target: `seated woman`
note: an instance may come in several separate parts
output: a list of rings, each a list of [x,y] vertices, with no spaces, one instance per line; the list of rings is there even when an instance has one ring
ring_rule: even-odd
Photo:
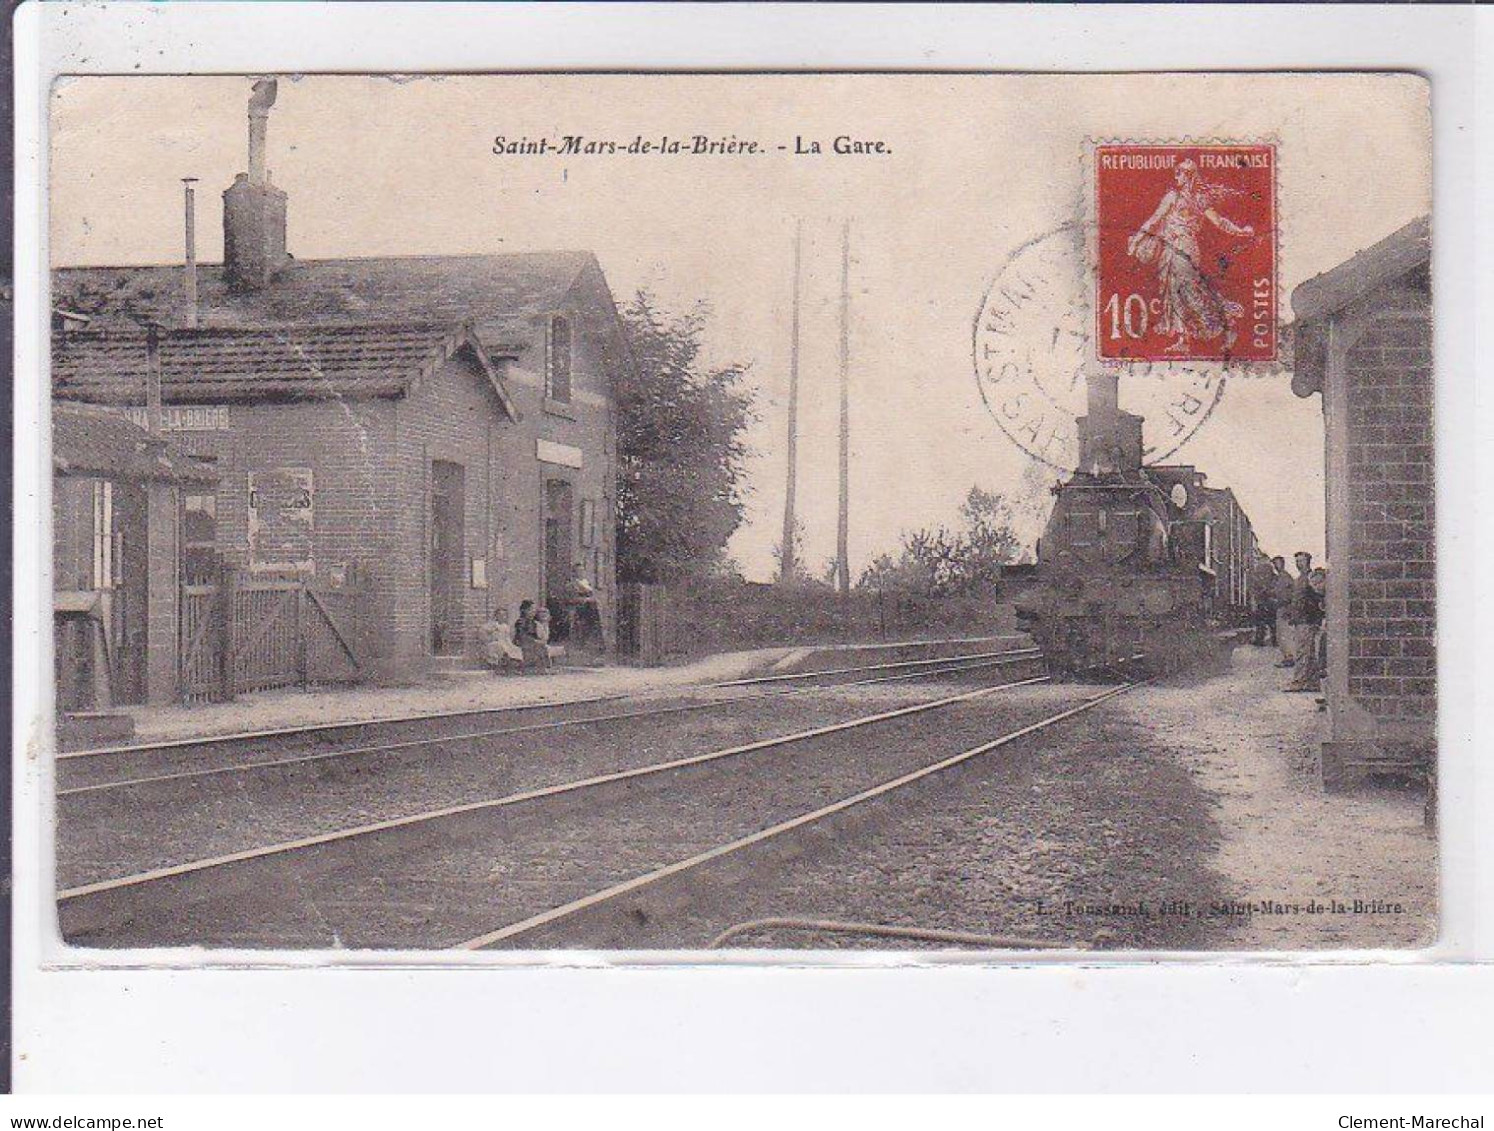
[[[526,671],[548,671],[550,666],[550,656],[547,643],[549,632],[547,611],[541,610],[536,614],[534,601],[525,599],[521,604],[519,614],[513,627],[512,642],[521,650],[523,666]]]
[[[501,618],[496,610],[492,618],[478,630],[483,662],[492,668],[499,669],[523,666],[523,651],[514,643],[512,630]]]

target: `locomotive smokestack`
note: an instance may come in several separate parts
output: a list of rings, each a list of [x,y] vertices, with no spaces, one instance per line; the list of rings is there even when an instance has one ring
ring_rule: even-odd
[[[1087,379],[1087,408],[1090,420],[1109,420],[1119,413],[1118,398],[1118,374],[1109,371],[1089,375]]]
[[[1080,449],[1079,471],[1091,474],[1109,474],[1137,471],[1142,467],[1142,417],[1120,411],[1118,401],[1118,374],[1108,370],[1087,373],[1087,415],[1077,421]]]

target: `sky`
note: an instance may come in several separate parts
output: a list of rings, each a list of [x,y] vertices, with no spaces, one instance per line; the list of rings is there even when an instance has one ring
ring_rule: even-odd
[[[268,161],[273,181],[289,194],[289,248],[298,258],[482,253],[567,248],[594,250],[620,303],[647,287],[667,310],[708,302],[707,360],[748,363],[757,416],[749,435],[748,516],[728,549],[749,577],[768,578],[782,525],[794,228],[804,225],[798,508],[812,565],[833,556],[836,528],[840,243],[842,223],[851,222],[851,566],[854,573],[913,528],[951,521],[972,485],[1009,496],[1035,537],[1057,473],[1031,460],[997,426],[976,388],[970,326],[988,288],[1024,243],[1083,217],[1085,140],[1274,140],[1278,152],[1280,316],[1292,289],[1431,209],[1428,88],[1413,75],[1201,75],[317,76],[282,80],[269,124]],[[182,258],[182,177],[198,176],[198,258],[221,261],[221,192],[246,165],[246,78],[129,76],[61,79],[52,98],[50,240],[55,265],[174,263]],[[1323,552],[1323,435],[1320,399],[1294,397],[1287,372],[1231,378],[1219,406],[1171,462],[1191,462],[1238,495],[1269,553]],[[759,153],[495,155],[495,139],[557,142],[566,135],[619,142],[668,138],[756,142]],[[882,142],[884,153],[795,155],[816,140],[826,152],[836,136]],[[1121,380],[1122,408],[1148,398],[1135,377]],[[1082,263],[1065,285],[1083,291]]]

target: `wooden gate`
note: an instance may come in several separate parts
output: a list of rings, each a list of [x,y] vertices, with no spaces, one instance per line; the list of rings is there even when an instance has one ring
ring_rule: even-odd
[[[645,666],[662,663],[667,651],[668,615],[667,588],[657,585],[625,584],[619,586],[618,633],[619,653]]]
[[[181,587],[178,658],[180,698],[187,703],[214,701],[231,697],[225,661],[228,654],[226,646],[226,619],[223,604],[223,588],[217,584],[194,584]]]
[[[222,701],[237,694],[278,687],[355,682],[364,678],[357,632],[358,586],[323,590],[304,580],[249,580],[227,570],[217,584],[183,586],[181,599],[180,692],[185,702]]]

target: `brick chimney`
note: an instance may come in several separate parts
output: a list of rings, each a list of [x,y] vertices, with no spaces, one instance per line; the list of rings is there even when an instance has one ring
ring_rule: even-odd
[[[277,80],[266,79],[255,82],[248,106],[249,130],[248,173],[239,173],[224,195],[225,276],[228,287],[235,291],[252,291],[264,288],[286,262],[287,195],[270,183],[266,167],[265,152],[268,115],[277,95]]]

